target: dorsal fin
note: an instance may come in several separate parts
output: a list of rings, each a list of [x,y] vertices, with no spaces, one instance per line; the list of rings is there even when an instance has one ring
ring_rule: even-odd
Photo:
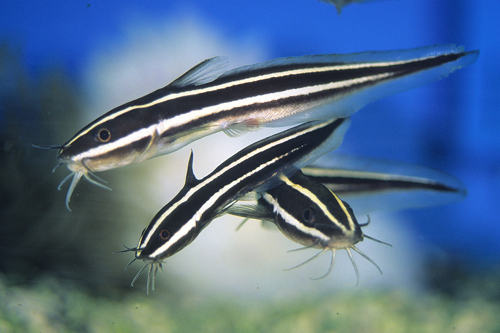
[[[167,86],[173,87],[177,87],[196,86],[208,83],[213,81],[223,74],[224,71],[228,64],[228,59],[224,57],[217,56],[212,58],[207,59],[201,62],[173,81]]]
[[[193,170],[193,161],[194,155],[193,150],[191,150],[190,159],[189,157],[188,165],[185,182],[185,186],[191,186],[195,185],[199,182],[197,178],[195,176]]]

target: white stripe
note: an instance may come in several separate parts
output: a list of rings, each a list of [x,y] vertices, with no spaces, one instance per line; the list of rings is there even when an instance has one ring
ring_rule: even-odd
[[[262,164],[257,168],[237,179],[222,188],[211,196],[202,206],[188,222],[188,223],[179,229],[172,238],[152,253],[149,257],[154,258],[160,255],[166,251],[181,238],[186,235],[195,228],[197,223],[200,219],[203,214],[214,205],[217,200],[227,192],[237,185],[246,178],[263,169],[268,165],[273,163],[281,159],[286,156],[295,150],[290,151],[290,152],[277,157],[266,163]],[[161,220],[165,219],[164,218],[165,214],[162,214]],[[157,229],[158,221],[153,230]],[[233,199],[238,199],[238,196]],[[146,241],[149,240],[150,236]],[[153,232],[149,233],[152,234]]]
[[[302,232],[313,237],[316,237],[326,242],[330,241],[330,237],[327,236],[317,229],[305,226],[305,225],[297,220],[279,205],[279,204],[272,196],[265,192],[262,197],[270,204],[273,206],[274,213],[278,214],[282,217],[285,222],[293,226]]]
[[[109,152],[129,145],[132,143],[153,135],[156,129],[157,125],[156,124],[149,127],[141,129],[137,131],[133,132],[126,136],[116,141],[112,142],[92,148],[73,157],[73,161],[77,162],[87,158],[94,158],[97,156],[103,155]]]
[[[160,254],[164,252],[192,230],[196,228],[196,222],[197,224],[196,216],[194,216],[186,223],[164,244],[154,252],[148,256],[151,258],[154,258]],[[147,240],[149,240],[149,236]],[[140,248],[144,248],[144,245],[143,247]],[[145,244],[144,241],[143,244]]]
[[[294,134],[268,144],[253,151],[230,164],[221,170],[192,188],[178,201],[168,209],[158,218],[150,231],[146,236],[140,248],[144,248],[161,223],[180,205],[188,201],[192,195],[202,188],[209,185],[214,180],[221,176],[229,170],[234,168],[245,161],[262,152],[270,149],[285,142],[300,136],[324,127],[336,120],[331,120],[330,122],[322,123],[312,126]],[[236,180],[217,192],[225,193],[230,188],[234,186],[243,179],[257,171],[277,159],[276,158],[271,161],[263,164],[258,168]],[[215,202],[216,198],[213,196],[210,202]],[[202,208],[205,209],[207,204],[203,204]],[[200,209],[201,215],[205,210]],[[184,227],[179,230],[184,230]]]
[[[291,97],[307,95],[319,92],[326,90],[340,88],[352,85],[385,78],[392,75],[388,73],[367,77],[320,85],[288,90],[280,92],[256,96],[234,101],[219,104],[196,110],[167,119],[165,119],[145,129],[141,129],[126,136],[117,141],[104,144],[75,156],[73,161],[79,161],[85,158],[94,158],[99,155],[104,154],[144,138],[153,133],[155,127],[159,136],[171,128],[179,127],[186,124],[196,118],[200,118],[216,113],[230,111],[235,108],[247,106],[254,104],[269,102]],[[267,118],[268,122],[272,121],[277,119]],[[266,122],[263,117],[259,122]],[[69,144],[77,139],[75,137]]]
[[[68,143],[69,145],[79,138],[106,121],[110,120],[135,109],[147,108],[155,105],[161,103],[178,98],[220,90],[239,85],[269,79],[294,75],[306,74],[340,70],[348,70],[364,68],[370,68],[404,64],[436,57],[437,56],[431,56],[431,57],[399,61],[370,63],[337,65],[333,66],[319,67],[298,69],[262,75],[234,81],[210,87],[195,89],[178,93],[172,93],[146,104],[131,106],[116,112],[104,118],[85,131],[81,133]],[[349,82],[352,80],[348,80],[344,82]]]
[[[306,96],[315,93],[327,90],[340,88],[371,81],[383,79],[391,76],[391,74],[387,73],[367,77],[319,85],[293,89],[262,95],[255,96],[233,101],[210,106],[200,109],[188,112],[169,119],[162,120],[158,126],[158,132],[160,135],[171,128],[180,126],[186,124],[194,119],[199,118],[213,114],[230,111],[236,108],[248,106],[261,103],[265,103],[298,96]],[[263,118],[258,121],[261,123],[273,121],[277,119],[270,118],[266,119]]]
[[[336,225],[345,233],[348,231],[344,225],[338,221],[336,217],[332,215],[327,206],[320,200],[319,200],[317,196],[306,188],[296,184],[286,177],[281,177],[282,180],[288,185],[314,202],[321,211],[327,216],[330,221]],[[349,220],[351,220],[349,214],[340,202],[339,203],[341,206]],[[354,230],[354,226],[350,222],[351,230]],[[333,193],[332,194],[336,197]]]

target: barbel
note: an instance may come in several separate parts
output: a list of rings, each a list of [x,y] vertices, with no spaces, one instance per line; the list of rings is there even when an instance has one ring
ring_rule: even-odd
[[[379,98],[416,87],[439,79],[477,60],[478,51],[465,52],[463,48],[451,44],[396,51],[317,55],[283,58],[238,68],[224,72],[225,60],[219,57],[208,59],[197,65],[168,85],[149,94],[115,108],[95,120],[79,131],[58,150],[57,160],[68,167],[73,178],[66,197],[66,205],[68,209],[72,193],[82,176],[96,185],[101,183],[89,176],[93,173],[142,162],[154,157],[175,151],[188,144],[205,136],[222,131],[232,137],[265,126],[289,126],[308,121],[348,117],[365,105]]]
[[[140,238],[137,247],[129,250],[135,251],[135,259],[143,260],[146,264],[134,279],[133,284],[141,272],[149,266],[147,290],[149,294],[149,286],[153,285],[155,276],[164,259],[173,255],[191,243],[212,220],[224,214],[240,198],[250,191],[264,191],[278,185],[280,181],[279,174],[290,175],[296,172],[322,155],[338,147],[341,143],[350,121],[342,118],[325,122],[309,122],[261,140],[244,148],[221,164],[211,173],[202,179],[196,179],[193,172],[193,153],[190,157],[185,184],[178,194],[156,214]]]
[[[350,206],[325,186],[299,171],[292,176],[280,175],[281,185],[261,193],[256,205],[240,204],[234,205],[228,209],[228,213],[240,217],[257,219],[274,223],[283,234],[291,240],[304,246],[298,250],[308,248],[318,248],[322,250],[309,259],[291,269],[299,267],[315,259],[330,249],[332,256],[328,271],[318,279],[325,277],[332,271],[334,264],[337,250],[346,250],[356,273],[357,286],[359,282],[359,271],[352,255],[351,249],[357,252],[374,265],[382,275],[380,267],[369,257],[354,245],[362,241],[365,237],[387,245],[390,245],[366,235],[362,232],[361,227],[368,224],[360,225]]]

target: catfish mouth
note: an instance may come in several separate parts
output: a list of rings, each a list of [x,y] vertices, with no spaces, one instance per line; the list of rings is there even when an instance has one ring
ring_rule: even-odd
[[[346,238],[342,239],[337,239],[329,241],[325,246],[324,244],[325,248],[336,249],[346,249],[351,248],[356,244],[363,240],[361,237],[361,239],[353,240],[350,238]]]
[[[332,237],[326,242],[321,242],[321,244],[324,248],[335,249],[346,249],[351,248],[356,244],[364,240],[364,236],[362,232],[358,234],[357,232],[353,232],[346,235],[345,234],[337,237]]]
[[[62,180],[57,189],[61,190],[62,186],[70,179],[72,178],[72,180],[66,196],[66,206],[69,211],[71,211],[69,204],[73,191],[83,175],[89,182],[108,190],[112,189],[103,184],[105,181],[96,176],[86,164],[84,159],[80,161],[77,161],[71,158],[67,152],[67,149],[71,147],[71,145],[32,145],[33,147],[43,149],[58,150],[58,154],[56,158],[59,163],[53,168],[52,173],[54,173],[57,168],[65,164],[71,172],[71,173]],[[91,174],[95,179],[90,178]]]
[[[59,163],[52,171],[54,173],[57,168],[62,165],[66,163],[67,168],[72,172],[62,180],[58,187],[58,190],[61,190],[63,185],[67,182],[72,178],[66,197],[65,203],[68,210],[71,211],[69,204],[73,193],[82,176],[88,181],[93,184],[100,187],[110,191],[112,189],[103,184],[107,182],[103,180],[93,173],[87,165],[86,166],[85,160],[77,161],[68,158],[63,156],[63,148],[59,152],[57,159],[58,159]]]
[[[68,155],[66,149],[70,146],[63,146],[58,152],[56,158],[58,162],[66,164],[70,164],[72,161],[70,157]]]
[[[353,230],[342,230],[336,226],[332,226],[331,224],[318,223],[313,227],[316,229],[320,229],[325,236],[325,238],[319,238],[316,240],[317,248],[340,249],[347,249],[360,242],[364,240],[364,235],[360,227],[356,225]]]

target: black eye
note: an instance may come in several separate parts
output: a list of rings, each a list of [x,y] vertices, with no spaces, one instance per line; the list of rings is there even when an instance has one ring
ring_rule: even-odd
[[[159,234],[160,238],[164,240],[168,240],[170,237],[170,232],[166,229],[162,229],[164,230],[161,230]]]
[[[105,128],[99,129],[96,136],[96,140],[103,143],[108,142],[111,138],[111,134],[109,130]]]
[[[314,222],[315,218],[315,213],[313,209],[311,208],[306,208],[303,212],[303,219],[305,223],[310,223]]]

